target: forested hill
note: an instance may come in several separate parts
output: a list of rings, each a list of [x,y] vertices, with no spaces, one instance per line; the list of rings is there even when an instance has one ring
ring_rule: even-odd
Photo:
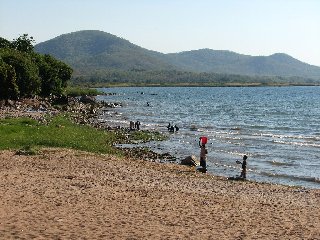
[[[270,56],[254,56],[244,55],[229,51],[205,49],[204,49],[185,52],[168,54],[166,56],[169,60],[169,62],[177,67],[190,71],[201,72],[210,72],[234,74],[247,75],[270,76],[292,76],[311,77],[320,78],[320,67],[310,65],[302,62],[284,53],[277,53]]]
[[[100,31],[92,30],[86,30],[62,35],[48,41],[35,45],[35,49],[40,53],[45,53],[50,54],[68,63],[74,68],[75,73],[82,74],[100,70],[130,70],[134,69],[141,70],[151,70],[174,69],[175,67],[165,61],[159,56],[164,54],[142,48],[114,35]]]
[[[320,79],[320,67],[314,66],[304,63],[285,54],[277,53],[270,56],[254,56],[244,55],[229,51],[222,51],[208,49],[204,49],[175,53],[165,54],[149,50],[133,44],[126,40],[105,32],[93,30],[87,30],[62,35],[42,43],[35,45],[36,52],[44,53],[48,53],[72,66],[76,75],[86,75],[95,74],[108,71],[172,71],[174,70],[179,71],[200,73],[201,72],[246,75],[263,76],[296,76],[310,78]]]

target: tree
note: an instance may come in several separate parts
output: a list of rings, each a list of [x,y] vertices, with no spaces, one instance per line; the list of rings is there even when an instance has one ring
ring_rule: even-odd
[[[10,41],[7,40],[1,37],[0,38],[0,48],[12,48],[13,47]]]
[[[29,53],[33,52],[34,48],[33,44],[35,43],[35,42],[32,36],[30,37],[28,37],[28,34],[22,34],[18,39],[14,39],[12,43],[13,48],[17,49],[16,50],[24,52]]]
[[[29,54],[21,52],[11,49],[6,49],[1,51],[1,56],[4,62],[14,68],[16,76],[16,80],[20,93],[20,97],[28,97],[36,95],[40,92],[40,83],[41,85],[39,74],[39,70],[36,64],[32,60]]]
[[[39,70],[39,75],[41,79],[41,95],[46,96],[52,94],[57,95],[61,95],[64,89],[67,85],[67,83],[70,79],[72,74],[72,70],[69,66],[62,62],[56,59],[49,55],[40,55],[35,56]]]
[[[49,96],[50,94],[61,95],[71,77],[73,70],[66,64],[49,55],[42,55],[34,52],[33,42],[34,43],[33,37],[28,37],[28,34],[24,34],[11,42],[5,39],[0,37],[0,99],[23,97],[28,97],[40,94],[43,96]]]
[[[15,71],[13,67],[7,64],[1,59],[0,60],[0,99],[15,99],[17,98],[19,94],[18,87],[16,83],[16,78]]]

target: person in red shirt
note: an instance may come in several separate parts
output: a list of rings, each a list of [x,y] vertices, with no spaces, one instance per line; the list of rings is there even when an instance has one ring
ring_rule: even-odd
[[[203,172],[206,172],[207,171],[206,162],[206,154],[208,154],[208,152],[205,146],[205,144],[201,144],[200,147],[200,165],[202,168]]]

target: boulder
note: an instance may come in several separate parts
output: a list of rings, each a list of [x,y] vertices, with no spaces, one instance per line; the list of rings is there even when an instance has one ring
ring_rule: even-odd
[[[197,158],[193,155],[192,156],[188,156],[182,160],[181,161],[181,165],[196,166],[198,165],[197,161],[198,162]]]
[[[95,97],[91,96],[83,95],[85,96],[81,96],[79,101],[86,104],[95,104],[96,102],[96,101]]]

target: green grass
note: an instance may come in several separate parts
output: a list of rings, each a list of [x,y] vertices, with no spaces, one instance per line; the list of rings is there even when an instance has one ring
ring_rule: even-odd
[[[65,116],[60,115],[52,119],[48,125],[41,124],[34,120],[25,118],[0,119],[0,134],[1,138],[0,143],[0,150],[7,149],[19,149],[31,154],[39,147],[54,147],[69,148],[99,153],[120,154],[120,151],[112,147],[112,144],[118,140],[120,136],[115,133],[96,129],[92,127],[79,125],[74,123]]]

